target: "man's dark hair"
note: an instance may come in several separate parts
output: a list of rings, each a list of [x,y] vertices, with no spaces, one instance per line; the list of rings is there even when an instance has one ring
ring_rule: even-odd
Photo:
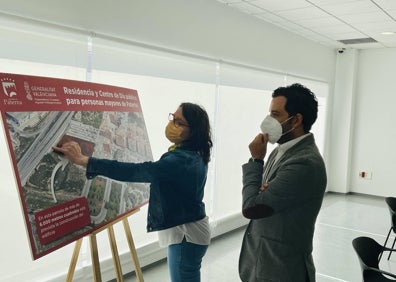
[[[196,151],[201,155],[203,159],[206,164],[210,161],[210,152],[213,145],[211,138],[211,130],[208,115],[206,111],[200,106],[196,104],[190,103],[183,103],[179,106],[183,109],[182,110],[183,115],[189,125],[190,135],[188,139],[182,142],[182,146],[190,150]]]
[[[301,84],[296,83],[285,87],[280,87],[273,91],[272,97],[284,96],[287,100],[286,102],[285,109],[289,114],[289,116],[293,116],[299,113],[303,116],[303,128],[305,133],[309,132],[313,124],[317,118],[318,106],[318,102],[316,97],[314,93],[309,89]]]

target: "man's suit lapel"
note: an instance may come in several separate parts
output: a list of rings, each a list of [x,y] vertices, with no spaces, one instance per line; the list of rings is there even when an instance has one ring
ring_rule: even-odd
[[[278,151],[278,148],[276,148],[271,154],[268,159],[267,163],[264,170],[263,179],[263,183],[268,182],[269,179],[273,171],[275,159],[276,156]]]
[[[263,178],[264,182],[263,183],[270,181],[269,180],[273,178],[274,173],[281,163],[282,163],[283,159],[288,159],[291,157],[288,155],[293,155],[297,154],[301,147],[307,146],[311,144],[314,144],[314,139],[312,135],[311,136],[307,136],[307,137],[300,141],[284,153],[274,165],[276,155],[277,155],[278,151],[278,147],[272,152],[268,160],[269,168],[265,168],[264,176]]]

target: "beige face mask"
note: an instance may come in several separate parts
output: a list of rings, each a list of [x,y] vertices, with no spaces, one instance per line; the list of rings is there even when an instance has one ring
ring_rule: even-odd
[[[182,137],[183,129],[182,127],[176,127],[173,122],[174,121],[170,121],[166,127],[165,132],[165,134],[168,140],[173,143],[176,144],[180,144],[183,140],[184,142],[184,138]]]

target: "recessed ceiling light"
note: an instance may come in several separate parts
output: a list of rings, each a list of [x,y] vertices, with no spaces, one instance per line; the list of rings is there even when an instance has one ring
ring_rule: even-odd
[[[381,33],[383,35],[393,35],[396,33],[392,31],[386,31]]]

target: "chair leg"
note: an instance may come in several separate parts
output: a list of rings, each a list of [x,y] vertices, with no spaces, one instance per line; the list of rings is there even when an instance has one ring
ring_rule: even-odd
[[[392,249],[393,249],[395,244],[396,239],[396,235],[395,237],[392,245]],[[392,253],[392,252],[391,250],[388,256],[388,260],[389,260]]]
[[[383,247],[386,247],[387,242],[389,238],[390,234],[392,230],[392,226],[389,231],[384,244]],[[379,261],[380,261],[382,256],[382,252],[383,253],[382,251],[379,256],[378,262]],[[396,237],[395,238],[396,240]],[[389,258],[388,259],[389,261]]]

